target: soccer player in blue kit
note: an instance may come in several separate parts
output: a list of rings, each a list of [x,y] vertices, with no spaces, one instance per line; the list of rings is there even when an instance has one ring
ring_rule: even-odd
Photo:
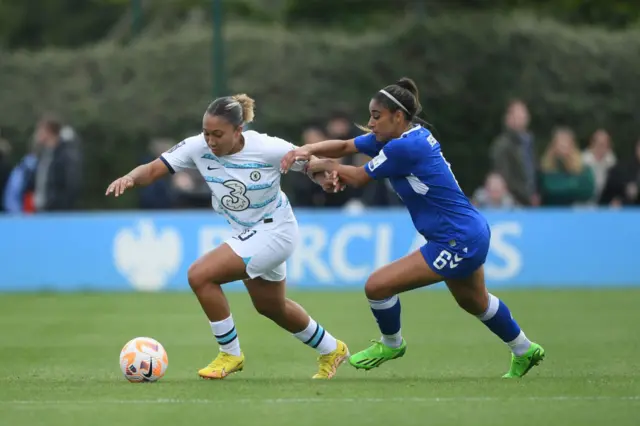
[[[382,335],[381,339],[365,349],[352,355],[349,361],[355,368],[369,370],[405,354],[407,345],[401,334],[401,307],[399,293],[444,281],[460,307],[480,320],[512,350],[511,369],[502,377],[509,378],[521,377],[545,358],[545,351],[540,345],[529,340],[513,318],[506,304],[487,291],[485,284],[484,265],[489,248],[491,231],[486,219],[470,202],[459,186],[448,163],[442,153],[440,144],[431,132],[418,123],[425,123],[416,116],[421,110],[417,87],[411,79],[403,78],[396,83],[386,87],[375,94],[369,104],[370,118],[368,123],[369,133],[350,140],[332,140],[306,145],[288,153],[282,160],[281,167],[285,173],[295,160],[309,160],[312,155],[329,158],[311,160],[308,164],[308,174],[327,172],[343,185],[360,187],[375,179],[388,179],[408,210],[416,229],[428,241],[420,249],[375,271],[365,284],[365,293]],[[363,167],[343,165],[331,159],[343,157],[358,152],[363,153],[373,158]]]

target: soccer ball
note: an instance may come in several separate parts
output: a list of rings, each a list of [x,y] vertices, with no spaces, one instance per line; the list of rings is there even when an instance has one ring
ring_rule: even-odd
[[[154,382],[163,377],[168,365],[168,356],[163,346],[157,341],[148,337],[138,337],[129,341],[123,348],[120,354],[120,366],[123,374],[128,381],[133,382]]]

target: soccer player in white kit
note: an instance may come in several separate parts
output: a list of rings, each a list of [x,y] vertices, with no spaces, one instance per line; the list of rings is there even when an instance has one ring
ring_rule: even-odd
[[[167,174],[186,169],[197,169],[211,188],[213,209],[224,216],[237,234],[195,261],[188,270],[188,281],[210,322],[212,331],[220,347],[217,357],[197,374],[204,378],[222,379],[230,374],[243,369],[245,358],[241,348],[229,305],[221,286],[226,283],[243,280],[257,311],[291,333],[301,341],[319,352],[319,370],[312,378],[329,379],[334,376],[339,365],[349,357],[348,347],[312,319],[300,305],[285,297],[286,260],[293,252],[298,240],[298,225],[287,197],[280,188],[280,164],[283,157],[296,147],[289,142],[253,131],[243,131],[243,126],[252,121],[254,114],[254,101],[245,94],[219,98],[209,105],[204,115],[202,133],[182,141],[150,163],[139,166],[107,187],[106,195],[120,196],[127,188],[149,184]],[[323,175],[315,175],[313,179],[327,190],[335,183]],[[304,171],[304,163],[297,163],[293,170]]]

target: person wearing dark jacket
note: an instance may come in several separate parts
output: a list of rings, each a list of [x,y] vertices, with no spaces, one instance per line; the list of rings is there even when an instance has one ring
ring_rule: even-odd
[[[520,205],[527,206],[539,206],[539,197],[536,186],[536,162],[533,135],[528,131],[529,121],[529,113],[527,107],[522,101],[514,100],[509,104],[505,117],[505,130],[496,138],[491,147],[491,154],[492,170],[502,176],[508,186],[508,190]]]
[[[0,201],[4,199],[4,195],[5,189],[11,170],[11,168],[9,160],[9,156],[11,148],[8,142],[0,137]],[[0,212],[5,210],[0,203]]]
[[[600,200],[600,205],[608,205],[617,207],[622,206],[636,206],[640,205],[640,138],[636,144],[634,154],[627,161],[619,162],[616,166],[609,170],[607,181]]]
[[[80,154],[78,146],[71,141],[67,141],[61,136],[62,124],[58,119],[51,116],[46,116],[39,121],[36,131],[36,138],[41,148],[35,175],[35,190],[34,201],[36,211],[61,211],[75,209],[79,193],[81,179],[80,168]]]

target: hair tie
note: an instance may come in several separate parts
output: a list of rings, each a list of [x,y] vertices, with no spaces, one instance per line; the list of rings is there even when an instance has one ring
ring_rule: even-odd
[[[385,90],[384,89],[379,91],[382,93],[395,103],[406,112],[407,112],[407,114],[411,115],[411,114],[405,106],[400,103],[397,99]]]

